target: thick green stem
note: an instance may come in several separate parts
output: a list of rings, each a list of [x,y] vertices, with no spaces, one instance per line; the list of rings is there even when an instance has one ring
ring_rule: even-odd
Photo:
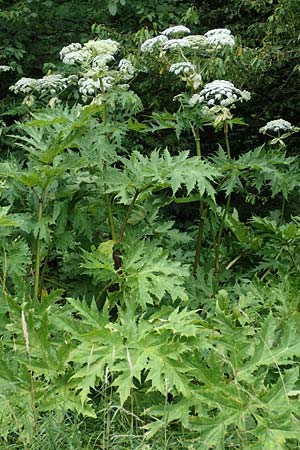
[[[112,209],[111,198],[109,194],[105,194],[106,205],[107,207],[108,218],[111,236],[112,240],[116,241],[117,239],[114,222]]]
[[[125,230],[131,213],[136,201],[138,196],[140,193],[140,191],[136,191],[133,197],[128,209],[122,225],[118,242],[120,243],[123,241],[124,237]]]
[[[192,127],[192,131],[196,146],[196,150],[197,156],[201,157],[201,146],[200,141],[199,130],[193,126]]]
[[[38,234],[37,238],[36,239],[35,262],[35,266],[34,287],[34,296],[35,298],[39,298],[40,286],[40,274],[41,252],[41,242]],[[38,219],[38,225],[41,222],[43,213],[43,209],[44,197],[45,193],[44,191],[40,197],[39,196],[38,203],[38,213],[37,217]]]
[[[202,200],[201,200],[199,208],[200,212],[200,219],[198,228],[198,232],[197,239],[195,256],[193,270],[193,275],[196,280],[197,277],[197,272],[200,260],[200,259],[202,248],[203,235],[204,223],[207,216],[208,210],[208,206],[204,205]]]
[[[215,252],[215,271],[217,283],[217,286],[219,283],[220,261],[220,247],[225,220],[229,210],[230,206],[231,198],[231,194],[229,194],[227,198],[226,205],[222,216],[220,225],[216,241]]]
[[[231,154],[229,141],[228,134],[228,124],[226,120],[224,123],[224,129],[225,141],[227,153],[228,158],[231,159]]]
[[[199,214],[200,218],[199,222],[195,254],[193,270],[193,275],[196,280],[197,277],[197,272],[199,264],[202,248],[203,234],[204,224],[207,214],[208,208],[204,204],[203,199],[201,199],[199,205]],[[196,153],[199,158],[201,158],[201,146],[200,139],[199,130],[192,125],[192,132],[194,137],[196,148]]]
[[[221,218],[221,221],[219,229],[217,236],[215,247],[215,266],[216,282],[216,286],[220,285],[219,284],[220,266],[220,248],[222,237],[223,230],[227,214],[228,214],[230,208],[231,198],[231,194],[229,194],[227,198],[226,205]],[[228,134],[228,125],[227,121],[224,121],[224,132],[227,155],[228,159],[231,159],[231,154],[229,141]]]

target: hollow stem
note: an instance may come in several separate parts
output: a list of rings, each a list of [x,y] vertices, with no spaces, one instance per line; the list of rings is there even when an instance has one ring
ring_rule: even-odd
[[[224,132],[226,148],[228,158],[231,159],[231,153],[229,141],[228,132],[228,124],[226,120],[224,123]]]
[[[105,194],[105,198],[108,216],[108,218],[110,230],[112,240],[116,241],[117,239],[115,227],[114,222],[113,214],[112,209],[111,198],[109,194]]]
[[[37,238],[36,239],[35,262],[35,266],[34,287],[34,297],[38,299],[39,298],[40,286],[40,275],[41,253],[41,241],[38,234]],[[43,214],[43,207],[45,194],[44,190],[42,194],[39,198],[38,201],[38,215],[37,213],[38,225],[41,222]]]
[[[122,225],[120,232],[118,243],[120,243],[123,241],[124,237],[125,230],[131,213],[137,199],[140,193],[140,191],[136,191],[132,199],[128,209]]]
[[[230,193],[227,198],[225,208],[222,215],[219,229],[216,240],[215,249],[215,266],[216,282],[216,286],[220,285],[219,284],[220,268],[220,249],[223,231],[226,218],[230,208],[231,198],[231,193]],[[223,129],[224,131],[225,141],[228,159],[231,159],[231,153],[229,140],[228,133],[228,122],[224,121]]]
[[[231,198],[231,194],[229,194],[227,198],[225,209],[224,209],[219,229],[217,236],[215,250],[215,271],[217,283],[217,287],[219,283],[220,262],[220,246],[222,238],[222,235],[226,217],[228,213],[230,206]]]
[[[201,157],[201,145],[200,141],[199,130],[193,126],[191,127],[192,131],[196,146],[196,152],[197,156]]]
[[[200,218],[199,222],[196,247],[193,270],[193,275],[196,280],[197,277],[197,270],[199,265],[202,248],[203,236],[204,223],[207,216],[208,209],[204,202],[201,198],[199,205],[199,214]],[[201,158],[201,145],[199,131],[196,127],[193,126],[191,127],[196,147],[196,153],[199,158]]]
[[[194,261],[193,271],[193,275],[196,280],[197,277],[197,272],[200,260],[201,253],[202,249],[203,236],[203,232],[205,220],[207,216],[208,211],[208,207],[204,204],[202,200],[201,199],[199,208],[200,214],[200,219],[198,228],[198,232],[197,239],[195,256]]]

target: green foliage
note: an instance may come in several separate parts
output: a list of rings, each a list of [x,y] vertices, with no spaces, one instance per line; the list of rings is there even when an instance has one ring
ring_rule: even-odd
[[[9,449],[159,449],[295,449],[300,447],[299,416],[299,271],[300,267],[299,162],[296,126],[270,131],[268,144],[257,134],[263,123],[281,115],[295,124],[298,108],[293,95],[297,91],[299,7],[296,0],[223,2],[143,1],[109,0],[98,2],[20,0],[0,3],[0,15],[6,31],[1,31],[2,101],[0,181],[0,309],[1,338],[0,353],[0,446]],[[58,74],[73,82],[61,91],[33,96],[27,92],[22,107],[19,99],[12,103],[8,88],[16,74],[35,77]],[[140,49],[141,44],[176,23],[191,27],[195,48],[186,46],[171,50],[155,49],[147,53]],[[77,41],[76,48],[92,38],[90,28],[99,39],[93,42],[100,66],[80,60],[75,65],[58,62],[61,47]],[[232,81],[241,90],[218,105],[218,97],[200,99],[203,86],[216,79]],[[210,28],[230,28],[235,36],[235,45],[208,46],[204,34]],[[118,39],[119,54],[103,52],[102,39]],[[133,73],[126,78],[118,65],[123,57]],[[176,73],[173,65],[180,63],[194,69]],[[78,79],[90,86],[83,95]],[[251,90],[252,101],[243,106],[249,95],[241,89]]]

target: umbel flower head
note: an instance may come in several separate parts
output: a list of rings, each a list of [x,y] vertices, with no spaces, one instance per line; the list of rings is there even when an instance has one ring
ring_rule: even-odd
[[[8,88],[15,93],[19,93],[28,95],[34,92],[37,92],[42,95],[49,94],[54,95],[63,90],[67,88],[67,87],[72,81],[72,77],[65,78],[59,74],[54,74],[50,75],[46,75],[40,79],[36,79],[23,77],[19,80],[13,85]]]
[[[184,38],[180,39],[171,39],[164,43],[163,48],[163,50],[177,50],[181,48],[184,48],[191,47],[191,42]]]
[[[218,28],[220,29],[214,29],[210,30],[204,34],[207,44],[218,47],[221,46],[227,46],[225,45],[234,46],[235,44],[235,40],[233,35],[232,35],[230,30],[228,29]]]
[[[98,66],[101,61],[101,64],[105,64],[113,59],[113,55],[118,51],[119,46],[119,42],[109,39],[103,40],[91,40],[83,45],[79,43],[73,43],[65,47],[63,47],[59,54],[64,64],[73,65],[77,63],[81,63],[92,64],[95,60],[94,66]],[[100,55],[102,58],[98,59]]]
[[[265,134],[268,132],[276,132],[274,133],[282,132],[297,131],[296,127],[292,126],[293,125],[289,122],[285,120],[280,118],[281,119],[278,119],[267,122],[267,124],[259,129],[259,132]]]
[[[10,71],[11,69],[11,67],[7,65],[0,65],[0,73],[3,72]]]
[[[120,60],[118,66],[119,72],[121,73],[122,77],[125,81],[129,80],[133,77],[135,73],[135,69],[132,64],[131,61],[125,58],[124,58]]]
[[[173,73],[176,75],[189,75],[189,74],[194,72],[195,70],[195,65],[189,62],[177,62],[179,63],[175,63],[170,66],[169,72]]]
[[[161,34],[167,36],[171,35],[184,34],[190,34],[190,29],[185,26],[181,25],[177,25],[177,26],[170,27],[164,30]]]
[[[228,81],[224,80],[214,80],[213,82],[209,83],[201,90],[199,94],[194,94],[191,98],[189,104],[194,107],[197,103],[201,104],[205,104],[210,107],[217,105],[226,107],[230,105],[239,101],[248,101],[251,97],[250,93],[246,90],[242,91],[234,86],[234,84]]]
[[[163,45],[163,44],[167,42],[168,40],[167,36],[163,35],[158,35],[158,36],[148,39],[141,45],[141,51],[145,53],[152,53],[156,50],[154,49],[160,49]]]
[[[22,77],[22,78],[18,80],[15,84],[10,86],[9,89],[10,90],[16,94],[19,93],[25,94],[29,94],[31,93],[36,89],[37,85],[37,80],[32,78]]]
[[[51,75],[48,75],[43,77],[43,78],[36,80],[36,88],[42,95],[50,93],[52,95],[54,95],[63,90],[67,88],[68,84],[68,79],[63,77],[61,74],[55,74]]]

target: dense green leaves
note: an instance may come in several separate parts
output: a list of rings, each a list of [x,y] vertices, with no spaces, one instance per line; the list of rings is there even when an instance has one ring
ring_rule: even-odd
[[[299,206],[298,105],[294,98],[297,92],[299,7],[297,0],[208,2],[107,0],[99,2],[17,0],[12,2],[0,1],[1,36],[0,59],[1,92],[0,231],[0,447],[30,450],[112,448],[201,450],[206,449],[299,449],[299,366],[300,342],[299,311],[300,229]],[[8,88],[22,76],[40,78],[46,75],[52,80],[51,91],[33,89],[24,81],[16,101]],[[80,420],[84,430],[75,443],[57,440],[54,424],[61,429],[71,429]],[[229,43],[209,44],[204,32],[225,27]],[[64,80],[62,88],[54,88],[52,74]],[[215,89],[202,96],[208,84],[216,79]],[[63,63],[58,57],[63,45],[67,57]],[[162,32],[173,25],[187,25],[191,32],[181,27]],[[97,440],[89,439],[88,432],[96,428]],[[141,44],[151,38],[148,53]],[[184,41],[181,32],[193,35]],[[229,28],[235,38],[228,38]]]

